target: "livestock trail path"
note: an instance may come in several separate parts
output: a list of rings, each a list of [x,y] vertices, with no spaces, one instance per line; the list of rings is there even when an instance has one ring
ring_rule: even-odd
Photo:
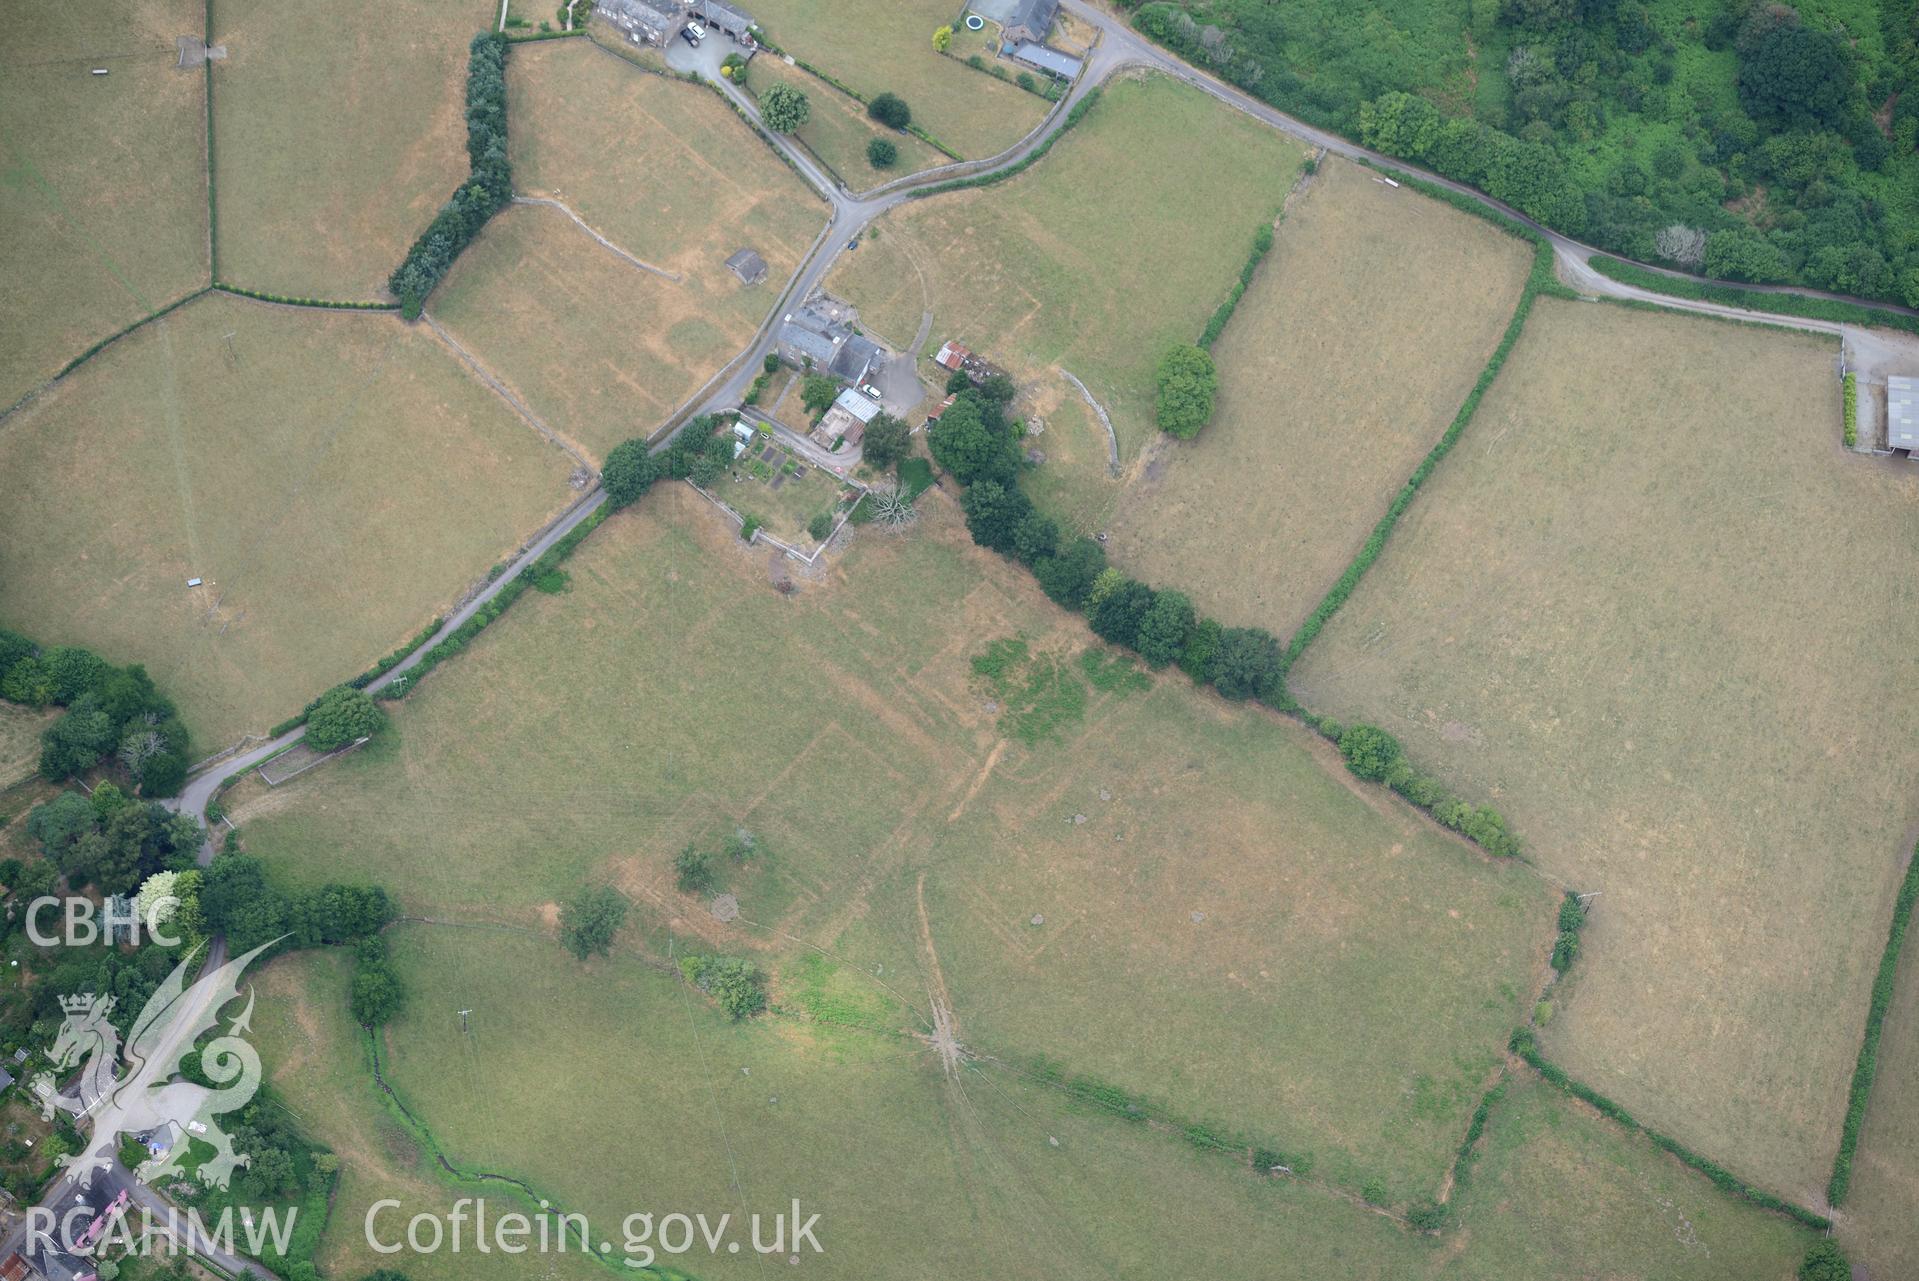
[[[776,301],[753,341],[727,365],[732,371],[653,445],[656,453],[665,449],[685,426],[700,415],[738,408],[765,355],[773,349],[777,318],[818,287],[847,247],[879,216],[956,176],[987,177],[1019,165],[1063,129],[1072,109],[1117,72],[1141,67],[1172,77],[1269,126],[1337,156],[1425,181],[1469,198],[1524,225],[1552,245],[1560,276],[1583,294],[1655,305],[1714,317],[1838,335],[1853,342],[1884,342],[1888,335],[1839,322],[1774,314],[1663,294],[1609,279],[1590,265],[1601,251],[1557,232],[1470,187],[1374,151],[1288,115],[1195,68],[1147,41],[1118,17],[1083,0],[1061,0],[1065,10],[1100,33],[1079,80],[1030,134],[990,160],[936,168],[862,193],[850,193],[829,178],[790,139],[763,126],[754,100],[724,78],[708,78],[829,202],[832,212],[827,231]],[[429,642],[368,688],[377,691],[411,670],[425,651],[449,635],[604,502],[604,492],[598,488],[517,557],[475,597],[449,618]],[[213,760],[192,777],[172,807],[203,820],[207,806],[225,781],[299,741],[305,733],[301,726],[242,753]],[[1820,291],[1777,286],[1764,291],[1813,298],[1833,297]],[[209,863],[214,849],[210,838],[200,860]]]

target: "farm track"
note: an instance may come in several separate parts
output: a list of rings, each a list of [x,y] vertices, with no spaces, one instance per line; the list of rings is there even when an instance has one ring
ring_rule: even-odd
[[[773,320],[820,285],[845,249],[878,217],[955,177],[983,178],[1013,169],[1054,140],[1075,106],[1119,72],[1140,68],[1167,75],[1275,129],[1334,155],[1434,184],[1496,210],[1541,236],[1552,246],[1560,277],[1584,295],[1648,304],[1706,316],[1851,337],[1869,331],[1835,322],[1779,315],[1665,295],[1608,279],[1590,265],[1598,250],[1559,233],[1469,187],[1376,152],[1309,125],[1252,98],[1149,43],[1115,17],[1080,0],[1062,0],[1067,11],[1100,33],[1081,78],[1029,135],[991,160],[942,167],[862,193],[849,193],[830,180],[792,140],[764,128],[753,100],[726,81],[716,88],[828,202],[833,212],[826,228],[778,298],[754,340],[710,384],[704,399],[681,407],[652,446],[662,452],[696,415],[738,407],[765,354],[773,348]],[[544,553],[602,506],[607,496],[596,484],[575,506],[538,536],[495,577],[448,617],[433,637],[367,688],[376,692],[412,670],[426,652],[456,631]],[[206,808],[227,782],[303,739],[303,725],[242,752],[205,762],[169,807],[204,821]],[[678,278],[619,249],[558,201],[515,196],[516,202],[548,205],[564,213],[606,247],[639,268],[670,279]],[[1814,298],[1835,297],[1815,290],[1773,285],[1756,291]],[[531,413],[489,379],[488,386],[509,401],[521,417],[538,426]],[[199,857],[202,866],[212,862],[215,846],[210,836]],[[250,1274],[269,1276],[259,1265],[239,1259]],[[929,329],[930,314],[923,319],[918,347]],[[1109,440],[1117,464],[1116,440]]]

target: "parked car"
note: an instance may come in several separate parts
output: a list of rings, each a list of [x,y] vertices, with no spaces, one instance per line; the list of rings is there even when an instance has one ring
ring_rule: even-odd
[[[875,401],[879,401],[883,398],[880,390],[872,384],[868,383],[859,384],[858,390],[869,398]]]
[[[706,35],[706,29],[697,21],[689,21],[686,26],[682,28],[681,34],[688,44],[696,47]]]

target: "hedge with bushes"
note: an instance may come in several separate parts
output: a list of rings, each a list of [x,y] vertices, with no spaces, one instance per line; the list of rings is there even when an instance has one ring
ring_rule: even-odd
[[[322,309],[378,311],[391,311],[400,309],[400,304],[381,301],[348,301],[289,296],[234,285],[223,282],[217,282],[211,287],[214,291],[282,305]]]
[[[995,184],[1014,177],[1042,158],[1065,133],[1083,120],[1100,98],[1103,89],[1096,87],[1087,92],[1068,112],[1060,128],[1049,135],[1024,158],[1015,163],[988,173],[955,179],[914,190],[912,194],[917,198],[958,190]]]
[[[1642,1124],[1618,1103],[1568,1076],[1564,1071],[1543,1058],[1530,1029],[1520,1028],[1513,1033],[1508,1049],[1533,1067],[1545,1081],[1585,1102],[1624,1127],[1643,1133],[1655,1144],[1704,1175],[1717,1186],[1756,1205],[1787,1216],[1822,1231],[1833,1226],[1829,1218],[1749,1184],[1721,1166],[1666,1135]]]
[[[1844,375],[1843,386],[1843,409],[1844,417],[1843,436],[1844,444],[1849,448],[1857,446],[1857,375],[1851,371]]]
[[[1226,327],[1250,283],[1257,267],[1270,250],[1275,240],[1274,225],[1270,222],[1260,225],[1255,235],[1251,252],[1236,283],[1209,321],[1197,345],[1210,351]]]
[[[1919,850],[1915,850],[1895,901],[1892,922],[1871,993],[1864,1035],[1853,1075],[1842,1137],[1827,1192],[1828,1202],[1837,1207],[1849,1192],[1853,1160],[1876,1072],[1878,1050],[1885,1020],[1891,1003],[1899,957],[1919,892]]]
[[[505,66],[510,40],[499,32],[488,32],[475,37],[470,45],[466,93],[467,146],[470,168],[469,178],[437,214],[387,281],[408,320],[418,316],[428,295],[492,216],[511,202],[512,177],[507,148],[508,135]]]

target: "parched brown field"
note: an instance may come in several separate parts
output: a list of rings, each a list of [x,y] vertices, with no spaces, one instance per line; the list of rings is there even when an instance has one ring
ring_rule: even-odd
[[[956,338],[1026,382],[1057,382],[1062,367],[1084,380],[1114,419],[1124,463],[1154,434],[1155,367],[1167,348],[1195,341],[1244,265],[1257,227],[1277,214],[1302,155],[1291,141],[1190,87],[1158,75],[1140,75],[1111,80],[1098,104],[1031,169],[1005,182],[912,202],[880,218],[857,252],[840,256],[828,287],[861,308],[863,324],[902,343],[918,332],[923,312],[933,312],[932,342]]]
[[[413,634],[573,496],[565,483],[572,465],[463,368],[423,325],[406,326],[391,314],[302,311],[210,295],[120,341],[0,429],[0,619],[44,644],[83,643],[118,663],[140,662],[179,704],[198,745],[208,751],[276,723]]]
[[[1112,520],[1108,549],[1115,562],[1145,581],[1179,586],[1199,608],[1229,625],[1261,625],[1283,637],[1292,632],[1349,564],[1398,489],[1450,423],[1511,319],[1533,257],[1530,247],[1483,221],[1405,188],[1389,188],[1355,165],[1328,158],[1295,198],[1268,254],[1214,351],[1221,378],[1215,416],[1196,440],[1181,443],[1161,434],[1134,469]]]
[[[480,0],[394,0],[390,3],[288,4],[273,0],[217,0],[213,36],[229,53],[214,69],[214,144],[220,278],[238,285],[287,295],[359,300],[385,297],[385,282],[411,243],[468,173],[463,106],[468,43],[491,26],[499,9]]]
[[[1852,1259],[1865,1265],[1874,1279],[1919,1275],[1919,1145],[1919,953],[1909,933],[1898,970],[1894,1000],[1880,1043],[1877,1074],[1856,1154],[1849,1194],[1837,1218],[1839,1235]]]
[[[497,215],[463,255],[431,300],[430,313],[549,427],[595,460],[625,439],[647,436],[745,345],[758,322],[731,321],[708,308],[702,291],[644,272],[600,246],[556,209],[518,205]]]
[[[554,430],[596,459],[623,440],[649,434],[749,342],[825,221],[825,206],[710,92],[645,72],[583,40],[516,48],[509,70],[516,184],[528,195],[559,200],[608,241],[657,271],[648,271],[603,245],[559,208],[520,204],[497,215],[462,256],[429,303],[433,316]],[[757,249],[769,264],[767,281],[749,288],[724,268],[725,258],[742,246]]]
[[[758,326],[827,220],[826,204],[711,90],[651,74],[583,39],[532,44],[515,48],[508,69],[511,152],[517,192],[559,199],[602,235],[636,257],[685,278],[703,309]],[[770,266],[766,284],[748,289],[723,268],[726,258],[742,246],[758,250]]]
[[[1050,107],[1042,98],[933,50],[930,39],[936,27],[955,24],[955,8],[941,0],[763,0],[751,12],[781,46],[869,98],[889,90],[904,98],[913,109],[914,121],[967,159],[996,155],[1030,132]],[[839,92],[823,85],[808,95],[815,98]]]
[[[59,708],[39,710],[21,705],[0,701],[0,789],[4,789],[32,775],[37,770],[40,754],[39,734],[59,717]]]
[[[93,343],[208,282],[204,71],[178,68],[174,37],[201,32],[203,7],[183,0],[133,0],[125,5],[79,5],[51,20],[42,6],[7,0],[0,13],[8,37],[0,55],[0,277],[0,411],[40,384]]]
[[[803,963],[814,947],[908,995],[919,1027],[927,990],[943,994],[967,1043],[1027,1071],[1043,1056],[1200,1119],[1317,1156],[1318,1176],[1353,1191],[1375,1178],[1397,1205],[1431,1195],[1503,1042],[1542,978],[1554,893],[1524,866],[1491,862],[1380,793],[1356,788],[1309,733],[1258,710],[1229,708],[1170,676],[1134,693],[1103,693],[1073,680],[1085,707],[1038,748],[1010,738],[969,664],[989,641],[1018,635],[1077,674],[1086,633],[1042,598],[1023,572],[970,546],[950,499],[934,492],[919,534],[902,542],[864,530],[826,578],[787,598],[769,588],[767,562],[684,485],[663,485],[599,530],[569,561],[570,591],[527,598],[398,708],[396,741],[345,758],[235,812],[248,844],[291,882],[379,879],[416,914],[547,929],[550,906],[586,880],[617,884],[636,904],[626,946],[657,959],[674,943],[749,953],[775,972],[782,1001],[804,1005]],[[743,914],[729,927],[674,887],[670,860],[689,842],[711,842],[738,823],[761,835],[769,854],[723,875]]]
[[[1547,871],[1600,894],[1562,1011],[1542,1036],[1547,1055],[1655,1126],[1765,1186],[1812,1204],[1823,1194],[1894,886],[1919,817],[1911,780],[1919,750],[1919,703],[1896,695],[1919,680],[1910,638],[1919,619],[1914,541],[1919,475],[1841,452],[1833,345],[1808,337],[1580,303],[1542,301],[1469,431],[1414,504],[1379,563],[1295,671],[1296,692],[1312,708],[1382,724],[1459,791],[1498,804]]]

